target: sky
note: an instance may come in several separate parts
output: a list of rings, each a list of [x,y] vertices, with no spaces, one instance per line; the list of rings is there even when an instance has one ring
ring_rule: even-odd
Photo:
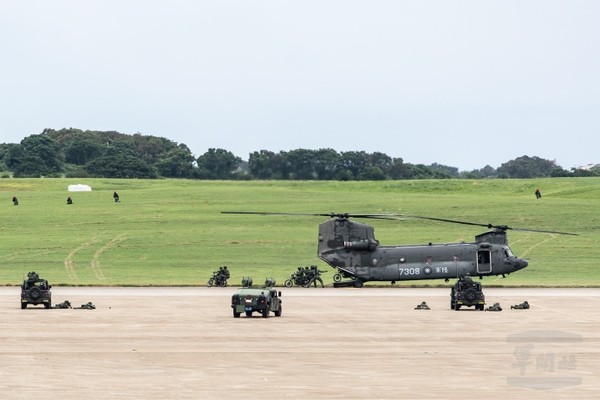
[[[18,143],[27,136],[51,129],[73,128],[159,136],[187,146],[197,158],[211,148],[223,148],[246,160],[251,152],[330,148],[339,151],[381,152],[415,165],[437,163],[469,171],[490,165],[495,168],[508,161],[524,155],[552,160],[565,169],[600,162],[598,147],[600,128],[600,0],[466,0],[360,0],[166,0],[0,0],[0,143]]]

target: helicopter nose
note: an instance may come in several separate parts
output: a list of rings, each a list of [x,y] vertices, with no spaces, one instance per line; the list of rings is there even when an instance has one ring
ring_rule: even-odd
[[[516,259],[515,260],[513,264],[516,271],[524,268],[528,266],[528,262],[527,261],[523,259],[518,258]]]

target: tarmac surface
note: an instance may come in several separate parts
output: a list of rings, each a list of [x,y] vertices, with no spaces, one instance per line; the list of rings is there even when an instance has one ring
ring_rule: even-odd
[[[449,289],[381,288],[282,288],[283,316],[265,319],[260,316],[233,318],[229,300],[237,288],[121,288],[53,287],[53,305],[68,299],[74,307],[91,301],[97,309],[45,309],[41,306],[19,309],[20,287],[0,287],[0,399],[10,399],[390,399],[597,399],[600,392],[600,289],[536,289],[484,288],[488,306],[499,302],[502,312],[485,312],[470,310],[450,311]],[[525,300],[531,304],[529,311],[509,308]],[[414,309],[425,300],[431,310]]]

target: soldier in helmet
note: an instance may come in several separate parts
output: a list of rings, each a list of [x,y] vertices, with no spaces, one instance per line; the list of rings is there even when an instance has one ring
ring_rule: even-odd
[[[18,200],[16,196],[13,196],[12,201],[15,206],[19,204]]]
[[[430,308],[424,300],[423,302],[415,307],[415,309],[422,310],[429,310]]]
[[[502,311],[502,309],[499,303],[494,303],[494,305],[489,307],[484,310],[486,311]]]
[[[523,303],[515,305],[511,305],[511,309],[529,309],[530,307],[529,303],[526,301],[523,302]]]
[[[93,302],[89,302],[85,304],[80,305],[82,306],[80,307],[78,308],[80,309],[89,309],[91,310],[96,308],[96,306],[91,303]]]
[[[65,300],[64,302],[56,304],[53,308],[60,309],[70,309],[72,308],[71,304],[69,300]]]

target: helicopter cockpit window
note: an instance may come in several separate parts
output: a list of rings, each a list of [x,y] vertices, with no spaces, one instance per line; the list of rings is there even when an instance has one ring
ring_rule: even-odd
[[[514,257],[514,255],[509,247],[505,247],[504,250],[505,256],[508,257]]]

